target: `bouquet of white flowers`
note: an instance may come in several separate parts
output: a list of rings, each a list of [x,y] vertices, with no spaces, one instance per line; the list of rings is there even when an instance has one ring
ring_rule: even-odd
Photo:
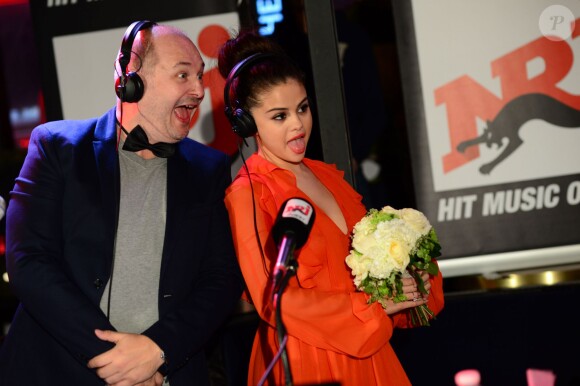
[[[441,248],[434,230],[423,213],[414,209],[406,208],[399,210],[386,206],[380,210],[372,209],[355,225],[352,236],[352,249],[346,259],[346,264],[351,268],[355,284],[358,289],[370,295],[369,302],[378,302],[385,307],[386,299],[391,299],[395,302],[402,302],[407,300],[402,289],[402,278],[409,275],[415,278],[418,290],[423,294],[427,294],[424,284],[419,271],[426,271],[432,275],[438,275],[438,266],[431,260],[439,256]],[[410,310],[412,324],[416,326],[427,326],[435,314],[424,304]]]

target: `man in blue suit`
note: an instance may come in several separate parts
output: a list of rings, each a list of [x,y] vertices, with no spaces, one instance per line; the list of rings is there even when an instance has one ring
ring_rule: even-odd
[[[39,126],[32,132],[28,153],[9,201],[7,216],[7,264],[11,288],[21,302],[0,352],[0,385],[116,385],[208,385],[209,381],[204,352],[204,344],[229,314],[241,294],[243,283],[235,258],[227,214],[223,201],[224,191],[230,182],[230,162],[226,155],[187,138],[193,116],[204,96],[203,75],[204,63],[194,43],[178,29],[146,21],[132,23],[125,34],[116,66],[117,106],[101,117],[82,121],[56,121]]]

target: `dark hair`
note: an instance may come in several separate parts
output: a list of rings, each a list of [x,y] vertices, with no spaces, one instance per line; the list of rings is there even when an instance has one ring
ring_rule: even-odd
[[[259,94],[291,79],[296,80],[305,86],[305,77],[303,72],[298,66],[284,51],[277,43],[266,37],[261,36],[254,31],[248,30],[239,32],[237,36],[225,42],[218,52],[218,68],[221,75],[226,79],[235,65],[251,55],[258,53],[273,53],[274,55],[255,62],[248,67],[244,68],[232,82],[230,86],[230,101],[236,101],[237,107],[249,110],[260,103],[257,97]]]

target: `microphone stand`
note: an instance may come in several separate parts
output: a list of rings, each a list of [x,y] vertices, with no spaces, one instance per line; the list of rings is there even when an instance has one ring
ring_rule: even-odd
[[[287,342],[286,330],[282,320],[282,314],[281,307],[282,295],[291,277],[296,274],[297,264],[296,259],[294,259],[294,252],[288,239],[283,239],[280,246],[280,251],[284,251],[288,248],[288,261],[275,278],[273,294],[273,303],[275,311],[276,326],[281,353],[281,358],[285,376],[285,386],[292,386],[293,384],[292,376],[286,348],[286,340]]]

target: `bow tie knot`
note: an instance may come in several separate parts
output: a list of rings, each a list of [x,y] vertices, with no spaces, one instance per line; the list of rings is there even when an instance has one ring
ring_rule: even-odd
[[[162,158],[167,158],[171,156],[175,153],[176,143],[171,143],[159,142],[154,144],[150,144],[147,135],[141,126],[137,125],[131,132],[127,132],[123,126],[120,127],[127,136],[122,149],[133,152],[137,152],[141,150],[149,150],[156,156]]]

